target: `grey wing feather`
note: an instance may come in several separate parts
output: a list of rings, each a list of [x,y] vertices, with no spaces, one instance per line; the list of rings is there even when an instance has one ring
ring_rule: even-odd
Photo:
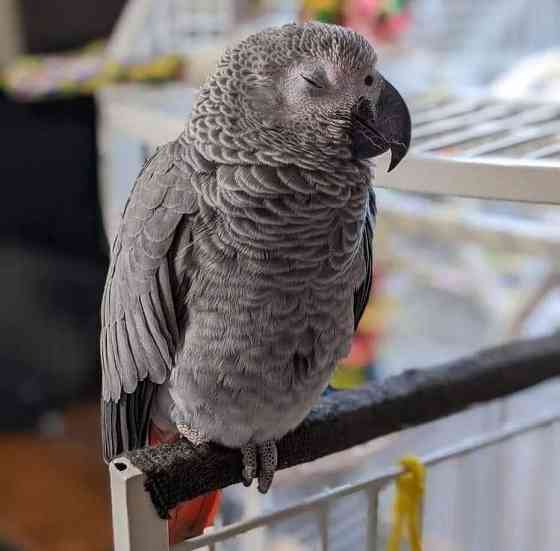
[[[179,144],[172,142],[158,150],[146,164],[137,179],[123,215],[122,223],[115,240],[102,303],[100,344],[102,371],[102,432],[104,447],[104,456],[107,461],[127,450],[145,445],[151,406],[158,385],[165,381],[172,367],[180,330],[177,321],[175,302],[177,287],[184,288],[185,262],[178,252],[190,238],[191,221],[197,209],[196,195],[190,183],[189,166],[179,162]]]
[[[376,204],[374,191],[370,188],[369,194],[366,217],[362,238],[362,253],[364,258],[366,269],[366,275],[360,286],[356,290],[354,294],[354,327],[357,328],[368,303],[371,291],[373,276],[373,235],[376,211]]]

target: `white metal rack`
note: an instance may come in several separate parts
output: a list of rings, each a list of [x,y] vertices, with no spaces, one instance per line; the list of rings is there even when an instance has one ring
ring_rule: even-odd
[[[437,100],[423,104],[414,118],[412,153],[402,167],[390,174],[379,175],[376,186],[404,191],[524,202],[542,204],[560,204],[560,104],[511,101],[486,98]]]
[[[293,19],[296,12],[295,2],[291,0],[268,0],[262,3],[260,11],[254,9],[254,2],[245,0],[130,0],[125,6],[110,40],[107,53],[111,60],[123,63],[140,61],[158,55],[176,55],[191,56],[217,44],[223,49],[232,39],[236,39],[260,26],[285,23]]]
[[[378,494],[402,472],[398,467],[389,468],[365,480],[333,489],[302,501],[292,506],[218,529],[213,529],[202,535],[173,546],[168,545],[167,522],[157,516],[145,491],[143,474],[126,460],[117,459],[110,466],[115,551],[192,551],[202,548],[215,551],[219,544],[256,529],[268,527],[283,520],[310,512],[316,516],[319,527],[321,551],[329,551],[330,525],[329,510],[338,499],[363,492],[367,499],[367,526],[366,551],[380,551],[378,531]],[[555,437],[560,429],[560,410],[555,409],[521,422],[507,424],[498,429],[479,436],[468,438],[454,445],[442,448],[422,458],[424,464],[429,467],[466,457],[485,449],[495,447],[533,431],[546,430],[549,437]]]

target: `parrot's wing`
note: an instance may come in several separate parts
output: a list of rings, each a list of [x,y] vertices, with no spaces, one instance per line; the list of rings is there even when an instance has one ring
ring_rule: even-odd
[[[102,370],[102,428],[105,460],[109,460],[124,451],[145,445],[151,406],[158,385],[165,381],[173,365],[173,360],[180,332],[175,302],[183,286],[188,284],[185,275],[186,256],[192,242],[192,221],[197,210],[196,195],[190,181],[193,171],[180,157],[180,146],[173,142],[160,148],[146,164],[137,179],[123,215],[122,223],[114,243],[102,304],[100,346]]]
[[[354,294],[354,320],[356,330],[368,303],[372,285],[373,271],[373,234],[376,211],[376,204],[374,191],[370,189],[365,223],[362,238],[362,252],[366,268],[366,273],[365,277],[360,285],[356,290]]]

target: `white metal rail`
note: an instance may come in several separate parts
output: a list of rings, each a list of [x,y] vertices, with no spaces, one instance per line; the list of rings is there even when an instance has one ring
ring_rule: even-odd
[[[510,101],[487,98],[468,98],[437,100],[424,104],[417,114],[413,114],[414,128],[411,154],[400,169],[389,174],[378,173],[375,186],[404,191],[525,202],[543,204],[560,204],[560,104]]]
[[[329,532],[326,527],[328,512],[334,501],[349,495],[365,492],[368,502],[367,551],[376,551],[378,547],[378,494],[402,472],[396,467],[387,469],[365,480],[337,488],[304,500],[295,505],[221,528],[171,547],[167,543],[167,523],[156,515],[148,495],[144,490],[144,475],[126,460],[117,459],[110,466],[115,551],[190,551],[203,548],[215,549],[217,544],[259,528],[265,528],[288,518],[310,512],[315,514],[320,527],[321,549],[325,551],[329,549]],[[536,429],[545,428],[560,421],[560,410],[556,410],[524,422],[508,425],[490,433],[470,438],[450,447],[438,450],[422,458],[425,465],[429,467],[473,453]]]

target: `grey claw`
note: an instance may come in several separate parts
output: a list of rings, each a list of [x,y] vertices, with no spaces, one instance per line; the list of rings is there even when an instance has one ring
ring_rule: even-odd
[[[253,480],[257,475],[257,456],[256,445],[249,443],[251,444],[247,444],[241,448],[243,468],[242,471],[243,484],[247,487],[251,486]]]
[[[273,480],[273,475],[266,475],[262,474],[264,475],[259,476],[258,483],[258,491],[262,494],[266,494],[269,490]]]
[[[267,493],[271,486],[278,462],[278,458],[276,445],[274,441],[268,441],[258,447],[260,468],[258,478],[258,491],[264,494]]]
[[[254,478],[256,478],[256,474],[255,470],[247,468],[244,468],[242,472],[242,476],[243,478],[242,482],[245,487],[250,487]]]

